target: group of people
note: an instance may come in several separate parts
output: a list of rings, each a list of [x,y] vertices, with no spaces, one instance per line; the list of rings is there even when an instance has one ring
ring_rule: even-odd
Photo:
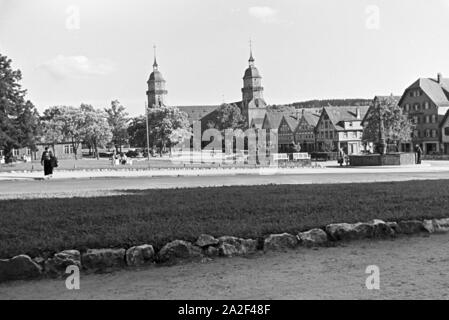
[[[41,163],[44,168],[44,175],[46,179],[48,179],[52,178],[54,168],[58,167],[58,161],[56,157],[50,149],[47,146],[42,154],[41,161]]]
[[[116,153],[114,149],[114,152],[112,158],[112,164],[113,166],[120,165],[120,164],[123,165],[129,164],[129,162],[128,158],[125,153],[122,152],[119,154]]]

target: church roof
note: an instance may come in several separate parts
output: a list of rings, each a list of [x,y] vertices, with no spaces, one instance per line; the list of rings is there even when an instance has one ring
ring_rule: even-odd
[[[155,70],[150,74],[149,81],[165,81],[163,77],[161,72],[157,70]]]
[[[246,69],[244,74],[244,78],[261,78],[261,76],[258,70],[255,66],[251,65]]]
[[[220,106],[218,105],[202,105],[200,106],[177,106],[178,109],[186,113],[188,116],[189,123],[191,124],[195,121],[199,121],[204,117],[214,111]]]

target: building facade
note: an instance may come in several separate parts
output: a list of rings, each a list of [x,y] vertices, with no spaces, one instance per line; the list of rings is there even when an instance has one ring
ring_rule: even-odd
[[[336,151],[342,148],[346,154],[357,154],[364,150],[362,142],[363,130],[361,123],[363,118],[368,110],[369,106],[341,106],[324,107],[317,124],[315,132],[316,132],[317,150],[320,151]]]
[[[443,78],[441,74],[438,74],[436,79],[430,78],[421,78],[416,81],[405,90],[398,104],[403,110],[413,121],[416,126],[411,141],[408,145],[403,145],[401,151],[413,150],[413,146],[417,144],[421,146],[421,148],[425,154],[439,153],[444,151],[444,146],[440,139],[443,136],[440,127],[441,122],[449,109],[449,79]]]
[[[301,152],[314,152],[316,149],[316,138],[315,129],[317,125],[318,121],[320,117],[321,109],[314,109],[302,109],[300,118],[298,115],[299,119],[298,124],[294,133],[295,139],[295,143],[301,145]]]

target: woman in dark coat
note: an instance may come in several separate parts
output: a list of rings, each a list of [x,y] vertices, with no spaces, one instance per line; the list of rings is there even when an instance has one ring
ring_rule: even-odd
[[[45,177],[47,177],[51,176],[53,172],[52,159],[52,154],[49,150],[48,152],[48,147],[46,147],[45,150],[42,155],[41,159],[41,163],[44,167],[44,173]]]

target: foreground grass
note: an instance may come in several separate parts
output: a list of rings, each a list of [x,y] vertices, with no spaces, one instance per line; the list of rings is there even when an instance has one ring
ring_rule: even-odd
[[[0,257],[9,257],[17,254],[26,253],[32,256],[49,254],[59,250],[113,247],[126,247],[138,244],[149,243],[159,248],[168,241],[179,239],[194,241],[199,234],[208,233],[216,236],[229,235],[256,238],[272,233],[287,232],[293,233],[315,227],[322,227],[329,223],[365,221],[376,218],[388,220],[441,217],[449,216],[449,180],[359,184],[325,185],[283,185],[201,188],[165,190],[123,191],[127,195],[90,198],[12,200],[0,201]]]

